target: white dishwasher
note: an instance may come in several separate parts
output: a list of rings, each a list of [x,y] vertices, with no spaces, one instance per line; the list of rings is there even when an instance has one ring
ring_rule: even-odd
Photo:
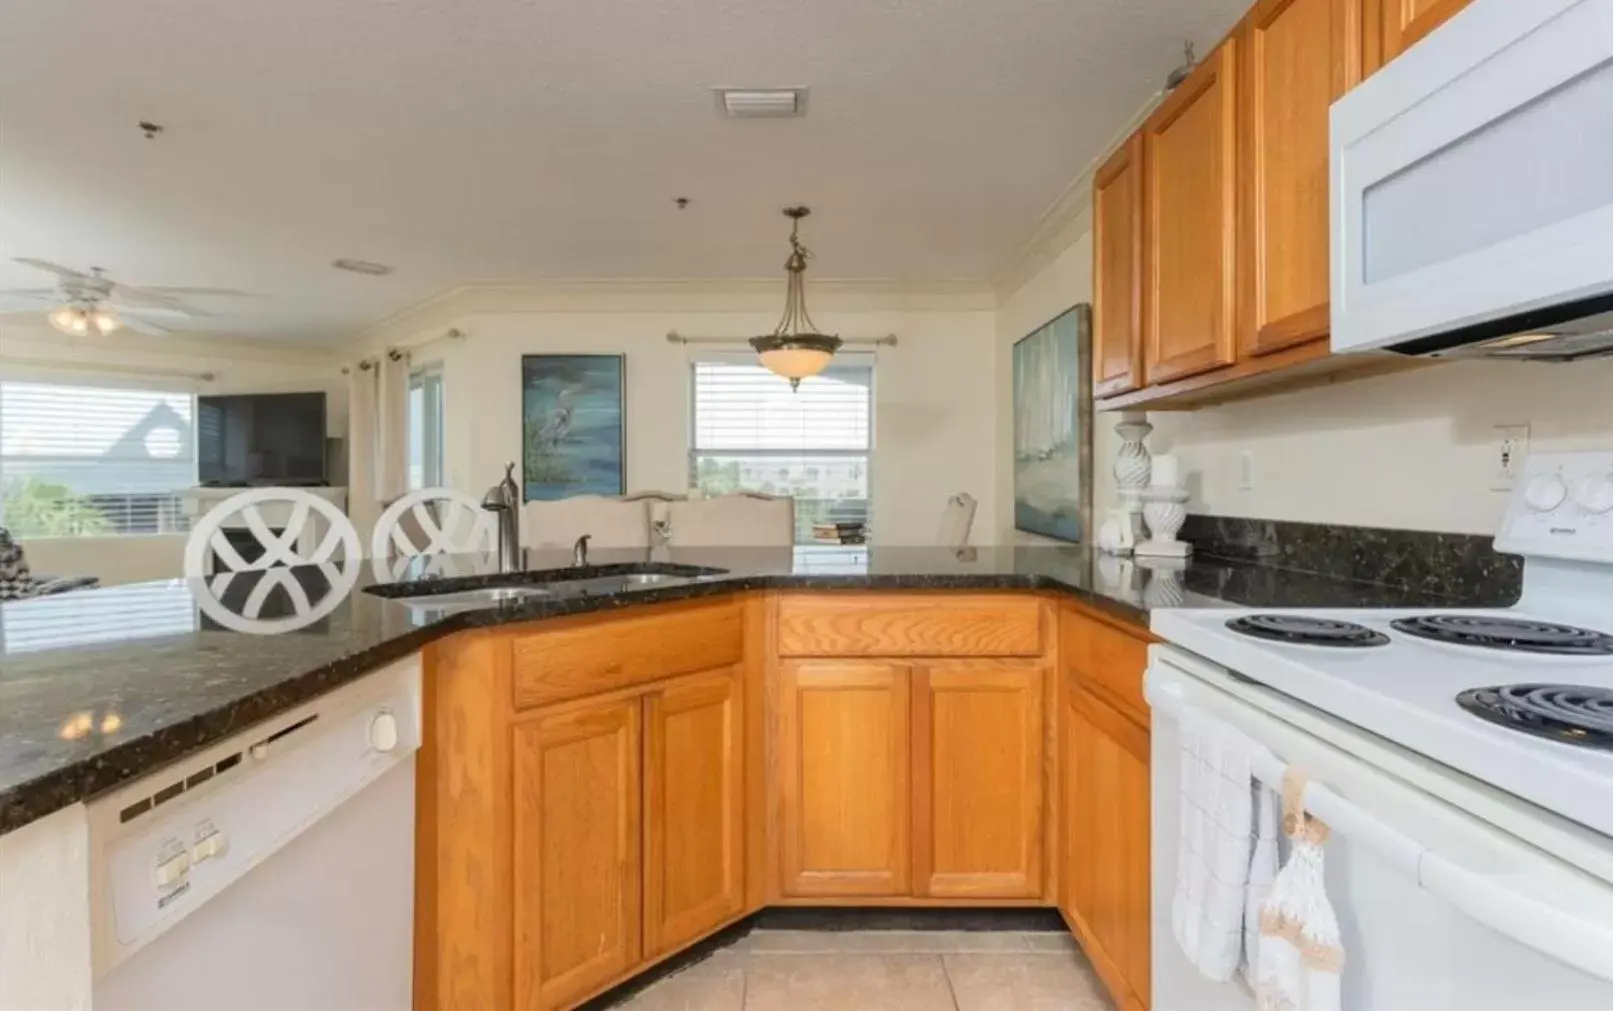
[[[414,848],[414,755],[420,743],[420,666],[417,656],[385,668],[92,802],[90,810],[94,982],[94,1011],[406,1011],[411,1006]]]

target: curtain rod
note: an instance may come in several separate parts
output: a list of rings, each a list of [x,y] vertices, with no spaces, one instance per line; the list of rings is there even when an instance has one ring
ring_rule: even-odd
[[[665,336],[669,343],[684,345],[724,345],[747,344],[750,338],[742,337],[692,337],[681,334],[672,329]],[[878,337],[862,338],[844,338],[843,343],[847,347],[868,346],[898,346],[898,337],[894,333]]]
[[[184,379],[203,382],[214,382],[218,377],[218,373],[210,371],[196,373],[131,366],[66,362],[54,360],[6,356],[0,356],[0,365],[8,365],[104,375],[126,375]]]
[[[468,336],[459,328],[451,328],[438,336],[413,344],[400,345],[387,348],[384,353],[387,360],[398,361],[414,352],[447,340],[465,340]],[[360,371],[368,371],[375,367],[381,356],[375,355],[357,361],[356,366]],[[354,365],[342,365],[341,372],[345,375],[350,374]]]

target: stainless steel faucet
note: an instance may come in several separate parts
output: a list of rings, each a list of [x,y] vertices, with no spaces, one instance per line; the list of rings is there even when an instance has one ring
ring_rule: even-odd
[[[574,546],[573,566],[578,568],[587,567],[588,563],[588,545],[592,535],[585,534],[576,539]]]
[[[518,572],[522,568],[520,532],[520,489],[513,477],[514,461],[507,463],[504,478],[488,490],[482,501],[482,508],[497,514],[497,545],[500,573]]]

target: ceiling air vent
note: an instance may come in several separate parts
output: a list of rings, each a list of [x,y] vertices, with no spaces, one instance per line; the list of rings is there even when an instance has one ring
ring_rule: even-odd
[[[719,108],[726,116],[734,118],[769,118],[790,117],[804,115],[806,108],[807,88],[761,89],[719,88],[715,91]]]

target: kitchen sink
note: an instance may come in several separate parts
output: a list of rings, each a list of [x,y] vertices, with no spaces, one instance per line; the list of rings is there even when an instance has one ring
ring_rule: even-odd
[[[405,581],[368,587],[366,592],[379,596],[401,600],[413,606],[433,609],[464,610],[497,607],[542,597],[602,595],[680,585],[694,579],[725,574],[727,570],[669,563],[628,563],[508,573],[503,575]]]
[[[446,592],[427,593],[407,596],[402,599],[410,606],[438,610],[463,610],[489,608],[536,598],[554,596],[554,590],[542,585],[523,586],[494,586]]]

